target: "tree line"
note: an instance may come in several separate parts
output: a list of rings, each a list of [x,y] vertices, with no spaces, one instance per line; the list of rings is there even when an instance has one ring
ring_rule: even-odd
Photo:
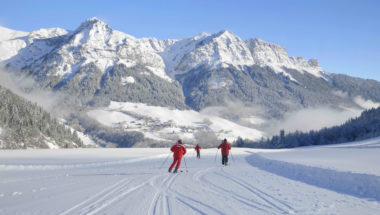
[[[239,138],[235,142],[236,146],[241,147],[264,148],[290,148],[303,146],[335,144],[356,141],[380,136],[380,108],[375,108],[363,111],[359,117],[351,119],[341,125],[328,128],[324,128],[318,131],[302,132],[298,131],[285,134],[285,130],[281,130],[279,135],[276,135],[270,138],[264,139],[263,137],[260,141],[255,141]]]

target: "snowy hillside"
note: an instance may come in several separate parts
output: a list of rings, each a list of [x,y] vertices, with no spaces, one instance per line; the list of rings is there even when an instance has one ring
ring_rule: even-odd
[[[166,107],[150,106],[139,103],[127,103],[111,102],[110,106],[106,109],[98,109],[90,111],[87,113],[90,117],[107,126],[124,129],[127,131],[139,131],[143,133],[146,138],[169,141],[180,137],[183,139],[193,140],[197,137],[193,136],[200,131],[206,131],[215,133],[219,139],[227,138],[232,141],[239,137],[255,139],[258,140],[263,136],[263,133],[257,130],[242,126],[222,118],[208,114],[207,115],[191,110],[181,110],[165,108]]]
[[[232,148],[229,166],[224,167],[220,166],[220,155],[216,149],[201,150],[201,160],[195,159],[194,149],[189,149],[178,174],[169,174],[167,170],[172,158],[167,159],[170,149],[89,149],[0,151],[0,214],[232,214],[339,214],[352,215],[377,214],[380,209],[380,169],[377,165],[380,161],[380,138],[367,141],[338,145],[282,150],[260,150],[240,148]]]
[[[0,62],[4,60],[8,59],[16,55],[20,49],[25,47],[26,45],[22,38],[26,36],[28,33],[26,32],[16,31],[6,28],[0,26],[0,55]]]
[[[60,122],[49,113],[41,107],[17,95],[0,85],[0,149],[16,149],[39,148],[64,148],[81,147],[85,145],[76,131],[68,128],[61,122]]]

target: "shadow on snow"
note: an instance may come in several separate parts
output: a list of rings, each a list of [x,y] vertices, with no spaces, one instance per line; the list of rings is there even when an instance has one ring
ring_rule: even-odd
[[[269,159],[262,157],[254,153],[250,152],[248,153],[253,153],[245,158],[250,165],[260,169],[283,177],[319,187],[340,193],[350,195],[356,197],[380,201],[380,176],[348,172],[342,172],[334,170],[308,166]]]

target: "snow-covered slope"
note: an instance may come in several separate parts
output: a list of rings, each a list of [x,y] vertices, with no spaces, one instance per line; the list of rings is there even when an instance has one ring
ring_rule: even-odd
[[[232,141],[239,137],[259,140],[264,134],[258,130],[242,126],[222,118],[208,114],[207,115],[191,110],[181,110],[165,108],[166,107],[150,106],[139,103],[129,103],[111,102],[110,106],[106,109],[98,109],[87,112],[90,117],[107,126],[118,128],[122,128],[128,131],[140,131],[148,138],[167,141],[177,137],[191,141],[195,139],[195,134],[200,131],[206,131],[215,133],[220,140],[226,138]]]
[[[244,42],[238,36],[231,32],[226,30],[224,30],[218,33],[210,35],[203,33],[194,37],[187,38],[177,41],[161,54],[163,57],[167,66],[167,73],[173,78],[179,74],[183,74],[202,65],[206,65],[211,68],[222,67],[229,65],[237,66],[249,66],[255,63],[249,51]]]
[[[316,214],[375,215],[380,209],[380,171],[379,164],[380,142],[378,138],[370,141],[336,146],[319,147],[285,150],[261,150],[242,148],[232,148],[228,166],[222,167],[220,163],[220,155],[215,148],[201,150],[201,159],[197,159],[193,149],[189,148],[180,168],[180,174],[168,174],[167,169],[172,159],[168,148],[154,149],[89,149],[0,151],[0,214],[7,214],[185,214],[240,214]]]
[[[262,39],[255,39],[250,39],[245,42],[248,47],[256,64],[263,66],[267,66],[271,67],[274,71],[278,73],[282,73],[287,76],[291,77],[284,68],[296,70],[300,72],[306,72],[311,74],[317,77],[323,78],[327,80],[328,75],[321,67],[316,59],[305,60],[301,57],[289,57],[285,48],[281,46],[261,40]]]
[[[28,33],[26,32],[18,31],[7,28],[0,26],[0,33],[1,31],[0,37],[0,41],[10,40],[15,39],[26,36]]]
[[[6,28],[0,26],[0,66],[2,62],[2,61],[6,60],[16,55],[17,55],[18,51],[26,46],[26,42],[24,40],[28,34],[27,32],[16,31]]]
[[[58,45],[58,39],[68,34],[66,30],[59,28],[42,29],[30,32],[31,33],[16,31],[0,27],[1,36],[0,41],[0,63],[4,64],[6,63],[10,63],[16,68],[21,68],[30,64],[48,53]]]
[[[314,147],[303,147],[295,149],[288,149],[278,150],[282,153],[263,153],[262,156],[269,159],[316,167],[334,170],[363,174],[368,174],[380,176],[380,168],[374,167],[373,164],[377,160],[376,155],[379,151],[378,148],[380,144],[380,138],[374,138],[368,140],[360,141],[353,143],[347,143],[335,145],[329,145]]]
[[[62,44],[58,44],[53,51],[49,50],[44,50],[49,54],[48,62],[43,62],[44,59],[33,64],[32,70],[36,70],[40,68],[46,71],[46,74],[62,77],[72,77],[82,67],[90,63],[94,63],[102,72],[106,72],[115,65],[120,63],[129,67],[137,65],[142,65],[149,69],[154,74],[167,80],[172,80],[165,74],[165,66],[160,56],[156,53],[156,49],[161,50],[162,43],[155,39],[137,39],[131,36],[112,29],[107,24],[96,18],[91,18],[82,23],[77,29],[68,35],[66,39]]]
[[[59,28],[51,28],[49,29],[42,29],[30,32],[27,36],[23,38],[23,42],[26,44],[18,51],[17,55],[13,56],[4,62],[6,63],[10,63],[14,69],[15,68],[20,69],[41,60],[44,56],[53,51],[58,45],[63,43],[68,36],[69,32],[66,30]]]

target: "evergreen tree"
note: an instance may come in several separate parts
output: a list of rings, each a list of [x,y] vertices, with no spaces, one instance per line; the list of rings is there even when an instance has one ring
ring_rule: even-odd
[[[5,89],[0,86],[0,128],[2,128],[2,132],[0,135],[0,148],[3,149],[39,148],[47,148],[48,146],[47,142],[55,142],[60,148],[67,144],[73,147],[78,147],[83,146],[83,142],[79,139],[77,134],[72,132],[48,113],[36,104],[28,101],[14,94],[9,90]]]
[[[362,112],[361,116],[349,120],[345,123],[339,126],[335,126],[330,128],[324,128],[319,131],[312,131],[303,133],[298,131],[286,134],[284,130],[280,130],[280,136],[273,136],[271,139],[256,141],[238,139],[238,146],[243,147],[272,148],[289,148],[301,146],[320,145],[343,143],[353,141],[361,140],[380,136],[380,106],[379,108],[367,110]]]

